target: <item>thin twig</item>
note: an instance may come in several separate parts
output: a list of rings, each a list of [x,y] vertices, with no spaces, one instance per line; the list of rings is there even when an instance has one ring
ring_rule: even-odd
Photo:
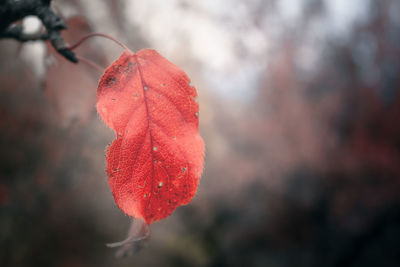
[[[96,37],[97,36],[106,38],[113,41],[124,49],[130,51],[131,51],[128,47],[116,39],[106,34],[98,33],[91,33],[86,36],[85,36],[76,43],[73,45],[68,47],[69,50],[73,50],[75,49],[85,41],[90,38],[92,37]]]
[[[99,65],[96,63],[84,57],[77,55],[75,56],[81,61],[91,66],[96,69],[101,73],[105,72],[104,71],[104,68]]]

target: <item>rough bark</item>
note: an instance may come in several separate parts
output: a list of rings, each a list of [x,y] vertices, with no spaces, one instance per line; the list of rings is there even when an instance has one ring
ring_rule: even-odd
[[[55,49],[67,59],[76,63],[78,61],[75,55],[67,46],[61,35],[61,31],[67,29],[65,21],[51,10],[50,5],[51,0],[0,0],[0,38],[11,38],[22,42],[42,40],[49,40]],[[41,20],[47,31],[46,33],[39,32],[34,34],[25,34],[21,25],[17,25],[13,23],[30,15],[36,16]]]

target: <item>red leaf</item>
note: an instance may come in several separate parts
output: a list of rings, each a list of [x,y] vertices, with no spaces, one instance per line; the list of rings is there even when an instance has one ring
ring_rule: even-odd
[[[127,214],[136,218],[143,218],[148,224],[167,217],[179,206],[189,203],[196,191],[202,170],[204,151],[204,143],[198,132],[198,116],[199,106],[195,99],[197,95],[195,88],[189,85],[190,80],[182,70],[158,54],[155,50],[145,49],[135,54],[130,51],[126,51],[106,70],[99,83],[97,109],[101,117],[116,133],[117,137],[107,149],[107,171],[112,192],[117,205]]]

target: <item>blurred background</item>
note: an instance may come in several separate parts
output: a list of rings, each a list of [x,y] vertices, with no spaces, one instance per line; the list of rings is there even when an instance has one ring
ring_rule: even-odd
[[[70,29],[62,34],[71,45],[88,32],[102,32],[115,37],[135,51],[148,47],[153,48],[186,71],[200,95],[200,130],[206,144],[205,169],[196,195],[191,204],[178,208],[169,218],[151,225],[152,235],[144,249],[130,257],[118,260],[114,258],[115,250],[106,247],[105,243],[121,241],[125,236],[131,221],[115,205],[106,177],[104,151],[115,135],[99,118],[95,109],[97,82],[102,73],[84,63],[75,65],[58,56],[47,44],[39,42],[22,45],[13,40],[0,40],[0,266],[263,266],[267,267],[300,266],[400,266],[400,2],[396,0],[246,0],[206,0],[200,1],[178,0],[129,0],[113,1],[54,0],[53,9],[67,20]],[[95,37],[79,47],[75,52],[105,67],[119,56],[121,49],[109,40]],[[36,18],[27,18],[22,22],[28,32],[36,31],[42,27]]]

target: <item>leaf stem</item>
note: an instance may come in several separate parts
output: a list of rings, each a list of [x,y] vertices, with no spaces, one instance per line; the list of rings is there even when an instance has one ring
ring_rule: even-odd
[[[77,55],[75,56],[81,61],[96,69],[101,73],[105,72],[104,71],[104,68],[99,65],[91,60],[88,59],[84,57]]]
[[[68,48],[69,50],[73,50],[83,43],[83,42],[92,37],[96,37],[97,36],[106,38],[113,41],[124,49],[130,51],[131,51],[128,47],[116,39],[106,34],[100,33],[90,33],[82,38],[76,43]]]
[[[148,239],[150,236],[150,229],[148,225],[142,220],[138,220],[134,219],[131,224],[129,232],[127,238],[119,242],[111,243],[107,243],[106,246],[112,248],[134,243],[143,240]]]
[[[149,237],[148,233],[147,235],[145,235],[137,237],[130,237],[122,241],[113,243],[107,243],[106,246],[112,248],[122,246],[126,244],[128,244],[143,240],[148,238]]]

